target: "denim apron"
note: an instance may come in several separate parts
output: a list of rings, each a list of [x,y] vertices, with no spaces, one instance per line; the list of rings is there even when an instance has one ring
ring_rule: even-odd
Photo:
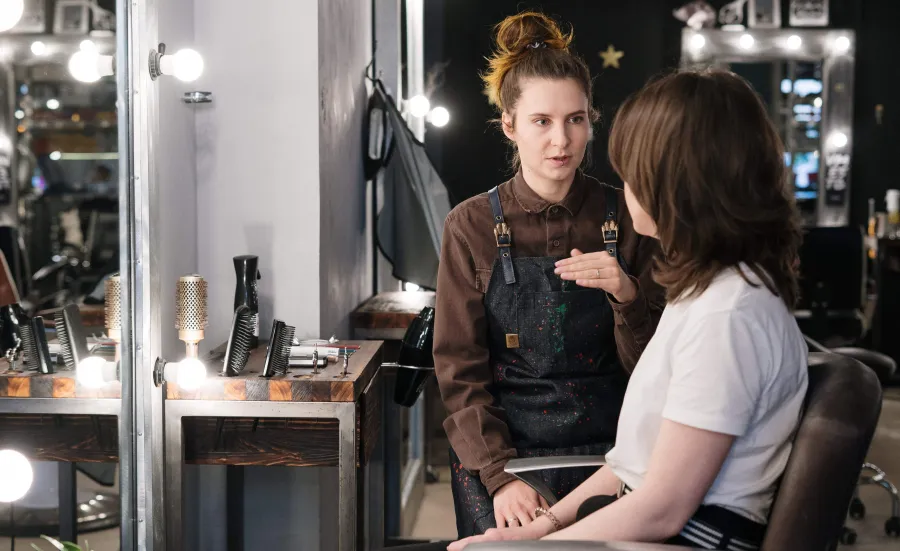
[[[505,410],[511,438],[519,458],[568,455],[604,455],[614,444],[618,418],[627,384],[627,375],[617,357],[612,309],[605,291],[580,287],[573,281],[564,281],[554,273],[557,257],[513,257],[511,233],[505,223],[498,194],[496,187],[489,192],[494,219],[498,253],[484,300],[489,332],[489,354],[493,377],[491,389],[496,404]],[[493,500],[478,477],[464,468],[451,448],[451,480],[459,538],[481,533],[495,525]],[[545,484],[561,499],[595,472],[597,468],[572,468],[543,471]],[[617,200],[614,188],[606,187],[607,221],[604,237],[607,252],[621,260],[616,244],[617,232],[615,228]]]

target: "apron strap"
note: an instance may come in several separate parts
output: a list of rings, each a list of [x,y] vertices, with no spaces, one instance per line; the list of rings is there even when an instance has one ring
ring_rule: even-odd
[[[488,191],[488,195],[493,215],[495,240],[498,248],[498,253],[506,284],[514,284],[516,280],[511,257],[511,250],[512,246],[511,235],[509,228],[505,222],[499,196],[498,187],[494,187]]]
[[[606,214],[603,230],[604,244],[606,250],[609,254],[617,259],[624,272],[628,274],[628,268],[626,262],[621,257],[619,253],[617,244],[618,238],[618,198],[616,188],[605,184],[604,188],[605,192]]]

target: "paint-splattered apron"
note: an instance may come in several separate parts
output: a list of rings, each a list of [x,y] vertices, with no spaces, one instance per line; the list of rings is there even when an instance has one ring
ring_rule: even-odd
[[[496,401],[505,410],[512,441],[520,457],[605,454],[614,443],[618,417],[627,384],[627,376],[617,357],[612,309],[604,291],[581,288],[571,281],[563,281],[554,273],[556,257],[513,258],[510,239],[495,188],[489,194],[494,212],[499,253],[485,297],[485,305],[489,326],[490,361],[494,379],[491,389]],[[460,538],[480,533],[494,526],[493,500],[477,476],[464,469],[451,448],[452,489]],[[595,472],[595,467],[544,471],[543,478],[560,499]],[[614,230],[607,241],[607,251],[618,257]],[[607,193],[607,203],[614,207],[606,216],[615,221],[615,194]]]

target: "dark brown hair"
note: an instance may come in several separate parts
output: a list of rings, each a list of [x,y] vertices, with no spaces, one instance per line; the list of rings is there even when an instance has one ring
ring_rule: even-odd
[[[572,78],[584,89],[588,102],[588,118],[594,123],[599,117],[592,104],[592,83],[588,66],[579,56],[569,50],[574,32],[564,33],[552,18],[538,12],[524,12],[506,18],[495,27],[495,47],[493,55],[488,58],[489,68],[481,77],[490,103],[501,112],[513,113],[521,93],[520,81],[529,78],[542,78],[556,80]],[[518,156],[513,164],[518,165]]]
[[[609,143],[610,162],[617,173],[628,184],[640,205],[655,222],[664,257],[658,261],[654,279],[666,288],[669,300],[697,295],[706,290],[719,271],[743,263],[791,308],[797,303],[798,287],[794,264],[801,238],[798,212],[787,185],[787,171],[783,157],[783,145],[758,95],[744,79],[725,70],[675,72],[655,80],[627,99],[615,117]]]

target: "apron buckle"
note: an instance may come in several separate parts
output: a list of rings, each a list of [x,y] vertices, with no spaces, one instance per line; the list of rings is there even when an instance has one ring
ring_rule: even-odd
[[[604,244],[616,243],[618,238],[618,224],[614,221],[608,220],[603,224],[602,228],[604,236]]]
[[[508,226],[505,222],[495,225],[494,232],[497,245],[500,248],[506,248],[511,247],[511,234]]]

